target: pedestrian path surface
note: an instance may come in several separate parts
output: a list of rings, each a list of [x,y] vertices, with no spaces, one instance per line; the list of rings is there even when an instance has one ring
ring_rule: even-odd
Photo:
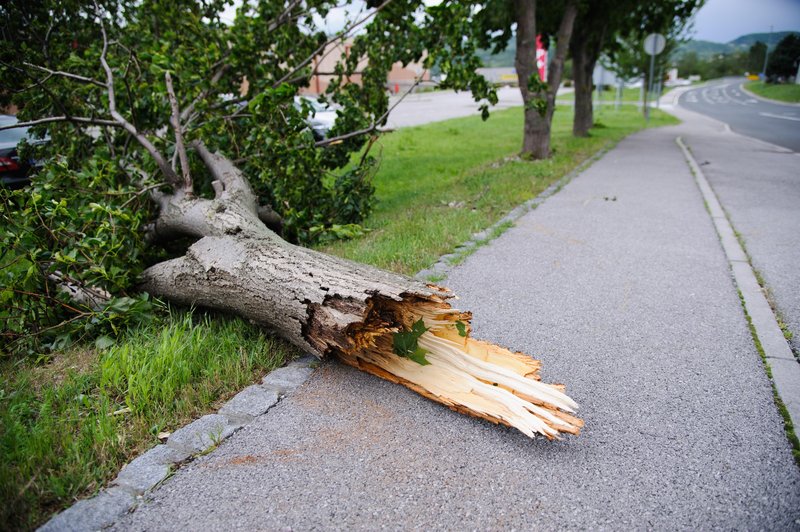
[[[210,453],[183,467],[116,526],[116,530],[375,529],[515,529],[628,528],[686,529],[735,528],[797,529],[800,525],[800,471],[794,463],[766,374],[752,341],[723,251],[694,180],[674,140],[687,126],[645,131],[624,141],[498,239],[477,251],[444,281],[460,296],[459,307],[474,311],[474,335],[542,358],[544,381],[566,383],[568,393],[579,402],[586,427],[582,435],[555,442],[528,439],[520,433],[456,414],[403,388],[334,363],[324,363],[304,387]]]
[[[800,153],[733,133],[721,124],[710,120],[694,117],[679,109],[678,114],[694,125],[685,137],[733,225],[743,240],[754,267],[762,276],[770,291],[770,295],[792,336],[790,343],[796,355],[800,354],[800,264]]]

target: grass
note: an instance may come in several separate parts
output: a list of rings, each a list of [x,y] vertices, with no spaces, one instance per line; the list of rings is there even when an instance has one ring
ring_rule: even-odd
[[[745,85],[745,88],[758,95],[769,99],[792,103],[800,103],[800,84],[789,83],[783,84],[770,84],[759,81],[753,81]]]
[[[631,133],[645,127],[641,113],[634,106],[622,106],[618,111],[603,109],[595,118],[603,123],[593,130],[588,138],[572,138],[572,110],[568,107],[558,107],[553,124],[552,146],[554,154],[551,159],[540,161],[523,161],[515,157],[521,147],[523,118],[521,107],[495,112],[485,123],[478,117],[468,117],[400,130],[385,136],[379,142],[383,162],[375,178],[377,204],[373,213],[365,223],[370,232],[353,240],[336,242],[322,247],[323,251],[400,273],[411,275],[433,264],[438,258],[469,238],[472,234],[488,227],[516,206],[535,196],[600,149],[611,145]],[[651,117],[651,126],[677,123],[676,119],[663,113],[654,112]]]
[[[158,433],[175,429],[216,407],[234,392],[250,384],[294,354],[290,348],[237,318],[215,318],[187,312],[172,314],[163,320],[133,331],[107,350],[79,347],[57,354],[49,364],[42,366],[5,362],[0,392],[0,521],[3,529],[30,529],[42,523],[50,514],[103,487],[133,457],[158,443]]]
[[[293,349],[239,319],[212,318],[196,313],[174,313],[158,322],[133,330],[106,351],[84,346],[57,353],[44,365],[28,360],[0,362],[0,524],[0,528],[29,529],[41,524],[53,513],[102,488],[130,458],[158,443],[158,432],[172,430],[216,408],[220,403],[293,355]],[[384,159],[375,179],[377,206],[365,224],[371,231],[362,237],[325,246],[323,251],[409,275],[427,267],[478,231],[489,227],[516,206],[538,194],[589,157],[645,125],[641,114],[631,105],[617,111],[604,109],[596,117],[602,122],[587,139],[571,137],[572,109],[559,108],[553,126],[553,158],[543,161],[523,161],[516,157],[521,145],[522,108],[495,112],[486,123],[474,116],[396,131],[383,137],[378,146]],[[654,111],[651,126],[677,123],[673,117]],[[499,227],[492,238],[507,228]]]

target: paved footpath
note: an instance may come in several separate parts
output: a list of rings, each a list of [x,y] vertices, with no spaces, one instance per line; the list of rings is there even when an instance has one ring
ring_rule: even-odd
[[[800,529],[800,471],[794,462],[762,363],[751,339],[731,273],[700,193],[674,138],[691,134],[691,125],[642,132],[627,139],[488,246],[483,247],[452,272],[446,282],[461,296],[460,307],[475,311],[475,335],[533,354],[544,360],[543,379],[566,383],[586,422],[584,434],[559,442],[531,441],[519,433],[456,414],[409,391],[335,363],[324,363],[301,389],[210,453],[183,467],[116,526],[117,530],[423,529],[427,530],[508,529]]]
[[[800,153],[731,132],[720,123],[694,117],[678,108],[677,114],[696,124],[684,137],[731,220],[734,228],[741,236],[754,267],[759,271],[770,290],[770,296],[792,336],[790,343],[796,355],[800,357]]]

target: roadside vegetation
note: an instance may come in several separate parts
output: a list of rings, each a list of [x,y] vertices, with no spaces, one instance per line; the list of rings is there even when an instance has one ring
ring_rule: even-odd
[[[800,84],[770,84],[757,81],[745,84],[745,88],[758,95],[769,99],[792,103],[800,103]]]
[[[784,83],[792,86],[797,70],[797,58],[800,53],[800,32],[784,32],[783,36],[777,44],[772,43],[768,46],[764,41],[758,40],[747,49],[737,48],[724,53],[705,52],[700,54],[695,50],[680,50],[671,62],[683,78],[695,74],[705,80],[729,76],[765,74],[768,82],[777,86]],[[766,38],[771,35],[761,35]]]
[[[198,312],[173,310],[125,334],[113,345],[101,349],[95,345],[79,345],[45,356],[36,362],[2,359],[0,366],[0,521],[3,530],[29,530],[41,524],[49,515],[102,488],[131,459],[159,442],[159,433],[171,431],[219,406],[237,390],[244,388],[294,355],[296,349],[237,318],[211,317]]]
[[[115,341],[76,345],[61,351],[20,360],[4,357],[0,364],[0,492],[3,500],[0,521],[15,529],[28,529],[42,523],[50,514],[103,487],[129,459],[159,442],[158,433],[169,432],[217,407],[236,391],[252,383],[296,354],[292,347],[238,318],[210,317],[202,312],[167,310],[148,323],[134,327]],[[533,197],[592,155],[645,125],[640,113],[635,106],[623,106],[619,111],[603,110],[595,115],[600,122],[587,139],[571,136],[572,114],[570,107],[560,107],[554,118],[552,159],[529,162],[518,158],[523,117],[520,108],[498,111],[485,123],[477,115],[384,134],[373,149],[382,153],[382,164],[374,180],[377,200],[374,212],[364,223],[369,232],[362,236],[322,246],[323,251],[409,275],[428,266],[476,232],[485,229],[517,205]],[[651,119],[651,126],[677,123],[673,117],[656,112]]]

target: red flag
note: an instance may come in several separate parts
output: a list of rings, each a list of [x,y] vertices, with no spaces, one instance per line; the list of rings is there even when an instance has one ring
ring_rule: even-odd
[[[536,40],[536,66],[538,70],[540,79],[541,80],[546,82],[547,78],[547,51],[543,44],[542,40],[541,35],[537,35]]]

